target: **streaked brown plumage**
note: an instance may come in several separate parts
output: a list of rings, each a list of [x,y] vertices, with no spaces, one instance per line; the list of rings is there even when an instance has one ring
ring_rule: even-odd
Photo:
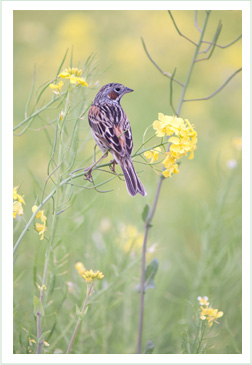
[[[106,152],[108,147],[115,160],[121,167],[124,175],[127,188],[130,195],[134,196],[139,193],[144,196],[146,194],[145,190],[136,173],[130,156],[132,152],[133,146],[132,134],[130,124],[126,114],[120,104],[120,100],[124,94],[134,91],[120,84],[116,83],[111,83],[105,85],[99,90],[89,111],[88,118],[94,140],[102,152]]]

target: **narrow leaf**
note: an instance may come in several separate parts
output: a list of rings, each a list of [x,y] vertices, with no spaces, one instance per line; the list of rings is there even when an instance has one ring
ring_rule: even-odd
[[[143,210],[142,214],[142,218],[145,223],[146,221],[146,219],[148,215],[150,207],[148,204],[146,204]]]
[[[154,279],[158,269],[158,260],[155,258],[154,258],[151,263],[147,266],[145,274],[145,290],[151,288],[155,288],[155,286]]]

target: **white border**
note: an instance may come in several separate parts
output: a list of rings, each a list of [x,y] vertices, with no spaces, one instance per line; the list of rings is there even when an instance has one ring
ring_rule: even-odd
[[[250,33],[249,29],[250,15],[250,2],[245,1],[225,2],[206,1],[194,2],[138,1],[107,2],[101,1],[92,2],[60,1],[33,2],[29,1],[2,2],[2,67],[3,71],[2,78],[2,163],[4,179],[2,183],[2,199],[3,203],[2,214],[3,219],[2,228],[2,362],[7,363],[73,363],[156,363],[234,363],[250,363],[250,291],[250,274],[249,270],[250,252],[250,234],[249,230],[250,224],[250,195],[249,191],[250,183],[250,150],[249,146],[250,130],[250,84]],[[13,47],[12,43],[13,35],[13,23],[12,14],[13,10],[152,10],[179,10],[207,9],[220,10],[243,10],[243,74],[242,78],[243,84],[243,119],[242,123],[243,133],[243,268],[242,282],[243,286],[242,303],[243,323],[243,354],[239,355],[131,355],[46,355],[13,355],[12,322],[13,324],[12,305],[13,301],[12,288],[13,277],[12,270],[12,219],[11,202],[13,181],[12,162],[13,150],[12,133],[13,107],[12,103],[13,97]]]

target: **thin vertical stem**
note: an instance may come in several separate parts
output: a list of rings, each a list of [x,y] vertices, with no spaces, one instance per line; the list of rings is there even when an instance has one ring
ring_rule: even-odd
[[[156,210],[160,194],[162,185],[164,178],[162,174],[159,179],[152,208],[147,216],[145,223],[145,230],[143,243],[142,254],[141,278],[140,295],[140,300],[139,321],[138,330],[137,353],[140,354],[141,352],[142,339],[143,327],[144,305],[145,276],[146,264],[146,254],[148,235],[149,229]],[[189,84],[190,79],[197,56],[203,39],[207,24],[210,13],[210,11],[207,11],[204,23],[196,49],[187,75],[186,80],[181,93],[180,98],[178,105],[176,114],[179,116],[182,106],[184,100],[184,96],[187,88]],[[169,149],[169,143],[167,149]]]
[[[76,324],[71,340],[67,349],[66,354],[69,354],[70,352],[74,341],[79,328],[80,324],[83,318],[79,317]],[[81,315],[83,315],[86,307],[89,296],[91,295],[94,284],[93,282],[87,289],[87,293],[81,310]]]
[[[44,270],[42,282],[42,287],[46,285],[48,269],[49,265],[50,255],[52,248],[52,243],[55,235],[57,219],[57,209],[59,202],[59,196],[60,184],[61,172],[58,168],[56,184],[55,201],[53,216],[52,221],[52,231],[49,242],[46,252],[45,257]],[[40,312],[38,310],[37,317],[37,331],[38,329],[37,335],[39,342],[38,340],[37,354],[39,354],[41,350],[41,348],[43,344],[43,339],[41,339],[41,327],[42,317]],[[59,158],[58,164],[59,166],[62,162],[63,148],[62,143],[63,145],[63,138],[64,124],[61,128],[60,134],[59,145]],[[40,290],[40,300],[41,304],[43,304],[44,294],[44,290]]]
[[[158,186],[157,187],[153,205],[151,210],[148,215],[145,224],[145,229],[143,245],[142,254],[141,278],[140,304],[139,323],[138,334],[137,353],[141,353],[142,334],[143,326],[144,301],[144,294],[145,278],[146,256],[146,251],[148,239],[148,236],[150,225],[151,220],[155,213],[158,201],[162,183],[165,177],[161,176],[158,182]]]

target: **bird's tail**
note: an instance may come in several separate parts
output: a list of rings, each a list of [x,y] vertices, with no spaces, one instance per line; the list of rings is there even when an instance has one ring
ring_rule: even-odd
[[[128,158],[123,160],[120,164],[125,179],[126,185],[128,191],[131,196],[135,196],[138,192],[139,193],[143,196],[147,195],[147,194],[144,188],[135,171],[131,158],[130,157]]]

